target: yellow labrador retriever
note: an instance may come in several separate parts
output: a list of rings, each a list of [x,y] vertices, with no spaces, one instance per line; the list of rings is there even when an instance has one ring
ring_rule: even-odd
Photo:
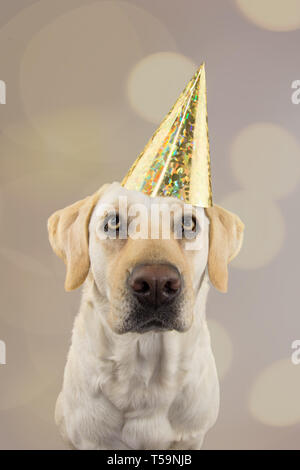
[[[74,290],[84,283],[81,306],[74,325],[72,341],[65,370],[63,386],[56,405],[56,421],[63,437],[71,447],[79,449],[200,449],[207,430],[215,423],[219,408],[219,385],[205,315],[205,306],[208,289],[208,278],[219,291],[226,292],[228,276],[227,265],[238,253],[242,244],[243,224],[237,216],[217,206],[206,209],[194,208],[191,223],[181,220],[169,219],[175,233],[175,225],[183,231],[183,238],[139,237],[102,236],[112,229],[117,236],[122,222],[117,212],[112,216],[102,207],[118,207],[120,196],[126,197],[129,224],[132,205],[141,204],[149,213],[153,204],[182,205],[181,200],[164,197],[151,198],[140,192],[127,190],[117,183],[105,186],[89,197],[54,213],[48,221],[49,237],[53,250],[66,264],[66,291]],[[197,227],[200,249],[194,250],[187,235]]]

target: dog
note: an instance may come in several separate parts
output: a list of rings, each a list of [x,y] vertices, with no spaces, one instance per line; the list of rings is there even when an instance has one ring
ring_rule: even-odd
[[[183,219],[176,222],[186,235],[199,225],[198,238],[200,249],[194,251],[190,237],[175,238],[175,221],[169,239],[158,237],[140,238],[102,237],[111,229],[120,229],[119,214],[111,216],[100,208],[117,207],[120,196],[126,197],[128,214],[133,204],[143,205],[148,214],[153,204],[182,207],[183,202],[172,197],[150,197],[140,192],[127,190],[118,183],[105,185],[92,195],[53,214],[48,221],[49,240],[54,251],[66,264],[65,290],[70,291],[84,284],[81,305],[74,324],[72,339],[64,375],[63,387],[56,404],[55,419],[64,440],[74,449],[124,450],[167,449],[193,450],[201,448],[205,435],[217,419],[219,408],[219,384],[205,314],[205,305],[210,281],[220,292],[226,292],[228,280],[228,264],[238,253],[242,244],[244,226],[239,217],[216,205],[209,208],[193,208],[193,218],[186,224]]]

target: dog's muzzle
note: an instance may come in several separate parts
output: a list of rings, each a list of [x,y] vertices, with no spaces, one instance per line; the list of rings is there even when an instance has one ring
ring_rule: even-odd
[[[131,331],[144,332],[151,330],[169,330],[175,327],[177,312],[176,303],[182,290],[182,281],[181,276],[178,270],[175,266],[167,264],[143,264],[135,267],[130,275],[128,279],[128,286],[131,294],[135,300],[137,305],[132,323]]]

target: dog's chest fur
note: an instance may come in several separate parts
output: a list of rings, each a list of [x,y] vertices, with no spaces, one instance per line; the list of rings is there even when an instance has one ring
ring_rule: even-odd
[[[184,334],[175,332],[117,335],[112,335],[110,329],[99,321],[99,314],[89,301],[83,304],[75,323],[73,338],[65,374],[64,386],[60,400],[61,412],[64,416],[64,433],[76,448],[115,449],[154,449],[197,448],[201,446],[203,435],[216,419],[218,408],[219,393],[214,361],[210,346],[210,340],[205,321],[197,322],[194,328]]]
[[[123,415],[123,424],[121,432],[121,440],[131,448],[163,448],[170,442],[176,439],[176,435],[170,423],[168,414],[175,397],[180,374],[166,358],[166,345],[162,334],[152,333],[144,335],[139,339],[126,344],[124,348],[118,348],[118,355],[110,358],[110,366],[107,371],[107,379],[103,384],[101,388],[103,392]]]

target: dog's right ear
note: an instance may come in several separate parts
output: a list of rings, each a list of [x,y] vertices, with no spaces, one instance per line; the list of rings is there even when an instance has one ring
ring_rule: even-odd
[[[89,250],[88,244],[89,242],[89,233],[88,231],[90,218],[93,210],[99,199],[109,185],[107,184],[100,188],[97,192],[90,196],[54,213],[48,220],[48,230],[50,243],[54,252],[63,260],[66,266],[66,271],[65,288],[67,292],[76,289],[85,281],[90,267]]]

